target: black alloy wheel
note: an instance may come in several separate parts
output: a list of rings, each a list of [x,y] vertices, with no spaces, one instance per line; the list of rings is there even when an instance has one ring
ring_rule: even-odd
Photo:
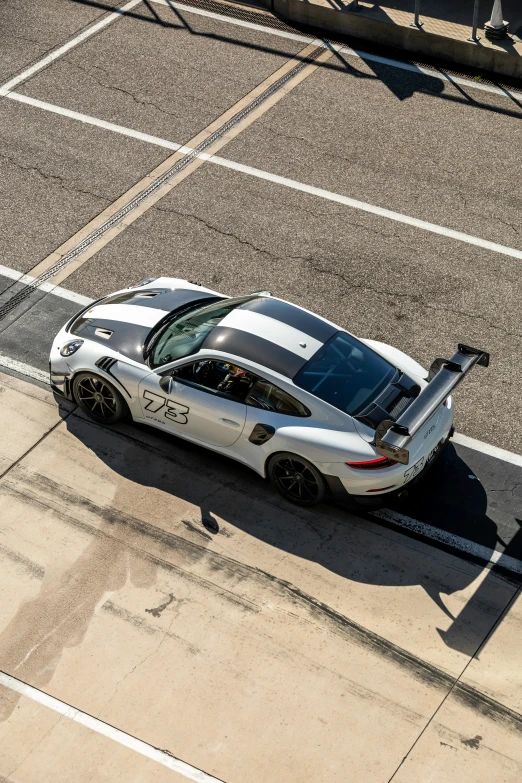
[[[80,373],[73,381],[73,394],[78,405],[84,413],[96,422],[106,424],[113,424],[124,418],[127,412],[127,407],[120,393],[109,383],[99,376],[88,373]]]
[[[326,495],[326,483],[321,473],[307,460],[294,454],[288,453],[280,453],[273,456],[268,465],[268,474],[272,483],[284,498],[293,503],[303,506],[313,506],[323,501]]]

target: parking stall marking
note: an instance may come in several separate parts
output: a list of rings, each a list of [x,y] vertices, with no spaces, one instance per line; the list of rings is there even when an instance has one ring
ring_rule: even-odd
[[[479,451],[495,458],[508,462],[522,468],[522,455],[507,451],[503,449],[468,436],[456,432],[453,437],[453,441],[461,445],[474,450]]]
[[[483,561],[486,567],[492,567],[497,565],[517,576],[522,576],[522,561],[442,529],[387,508],[383,508],[367,512],[370,516],[392,524],[399,531],[404,530],[421,536],[424,540],[437,542],[454,550],[456,554],[460,552],[466,554]],[[454,441],[474,450],[481,452],[500,460],[522,467],[522,456],[487,444],[456,432],[453,437]],[[6,355],[0,354],[0,367],[45,384],[49,386],[49,377],[48,373]],[[61,289],[58,295],[67,298],[67,289]]]
[[[90,298],[75,292],[60,287],[51,283],[43,283],[39,286],[39,290],[48,293],[52,293],[57,296],[77,303],[82,306],[89,304],[94,300]],[[35,277],[25,274],[0,264],[0,275],[20,284],[29,285],[35,282]]]
[[[522,100],[522,93],[489,84],[483,84],[439,70],[397,60],[343,46],[339,49],[339,53],[365,60],[374,62],[414,73],[436,78],[473,89],[498,95],[514,100]],[[218,13],[190,6],[171,0],[151,0],[156,4],[165,6],[185,12],[206,17],[219,21],[288,39],[311,43],[313,37],[298,34],[285,30],[279,30],[272,27],[235,18],[222,13]],[[266,12],[252,11],[262,19]]]
[[[170,156],[93,219],[29,272],[35,279],[33,283],[18,291],[0,307],[0,321],[29,297],[31,293],[43,283],[52,279],[56,283],[61,282],[159,201],[188,176],[199,168],[208,158],[200,154],[206,151],[209,155],[220,149],[242,132],[298,85],[334,54],[336,47],[325,48],[314,41],[280,67],[196,136],[184,147]]]
[[[0,367],[2,367],[15,372],[19,374],[49,385],[49,373],[37,368],[31,366],[25,363],[6,355],[0,354]]]
[[[144,142],[176,151],[181,155],[192,155],[197,159],[276,184],[361,211],[436,234],[517,259],[522,261],[522,250],[508,246],[407,215],[285,177],[203,151],[199,152],[192,146],[193,142],[183,145],[118,125],[52,104],[12,92],[7,97],[11,99],[37,108],[140,140]],[[74,245],[74,239],[85,234],[83,229],[61,247],[65,250]],[[60,248],[48,257],[58,261],[60,257]],[[35,279],[41,272],[39,264],[31,273]],[[68,273],[59,277],[61,281],[78,268],[74,265]],[[110,212],[104,212],[88,225],[96,226],[100,217]],[[143,213],[135,213],[134,220]],[[173,156],[167,160],[175,160]],[[46,264],[47,259],[40,264]],[[144,179],[149,180],[152,175]]]
[[[225,783],[220,779],[214,777],[174,756],[170,751],[157,748],[133,736],[52,696],[10,675],[0,671],[0,685],[18,693],[45,707],[54,711],[113,741],[146,757],[196,783]]]
[[[100,21],[90,26],[77,36],[53,51],[41,60],[34,64],[12,79],[0,86],[0,97],[7,96],[12,89],[28,79],[38,72],[75,47],[110,24],[124,16],[126,12],[130,10],[143,0],[131,0],[127,4],[111,13]]]
[[[406,530],[443,544],[484,561],[487,567],[499,566],[517,575],[522,577],[522,561],[496,550],[492,550],[482,545],[410,517],[394,510],[383,508],[368,512],[371,516],[391,523],[398,528]]]

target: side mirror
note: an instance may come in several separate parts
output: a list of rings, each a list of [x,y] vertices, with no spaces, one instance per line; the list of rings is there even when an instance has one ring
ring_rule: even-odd
[[[160,377],[159,384],[160,388],[166,393],[169,394],[172,386],[173,379],[171,375],[165,375]]]

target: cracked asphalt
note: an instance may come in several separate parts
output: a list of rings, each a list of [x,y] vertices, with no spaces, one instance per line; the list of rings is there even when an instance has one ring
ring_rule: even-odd
[[[234,172],[206,165],[67,280],[68,287],[94,297],[154,272],[198,279],[231,294],[261,286],[332,318],[358,335],[390,342],[425,364],[454,351],[458,342],[475,344],[492,352],[491,369],[474,371],[457,393],[457,426],[465,434],[517,452],[522,438],[519,389],[522,336],[519,314],[521,287],[518,260]],[[516,101],[339,53],[225,147],[226,158],[508,246],[520,246],[521,211],[519,146],[522,141],[522,108]],[[20,86],[22,94],[180,143],[188,140],[303,47],[301,43],[160,6],[141,6],[135,12],[82,44]],[[0,246],[5,264],[26,272],[167,156],[169,151],[10,101],[3,101],[0,163],[3,188]]]
[[[327,505],[311,511],[290,509],[257,475],[196,446],[137,427],[99,428],[16,375],[0,374],[0,446],[0,556],[4,599],[0,612],[0,670],[228,783],[325,782],[390,783],[521,780],[522,687],[518,637],[521,621],[519,583],[504,572],[414,533],[402,536],[390,522]],[[519,389],[522,352],[520,260],[206,162],[59,284],[92,298],[158,274],[194,279],[231,295],[264,288],[327,317],[360,336],[388,342],[427,364],[465,342],[491,351],[491,367],[474,369],[456,393],[458,431],[501,448],[520,452],[522,421]],[[337,52],[218,152],[226,159],[503,245],[522,250],[520,167],[522,106],[518,101]],[[15,88],[23,95],[179,144],[189,141],[304,48],[304,43],[151,2],[143,3]],[[27,273],[171,155],[173,150],[0,97],[0,264]],[[185,778],[0,686],[0,779],[10,783],[69,783],[73,767],[77,781],[181,781]],[[484,548],[522,559],[522,468],[454,443],[418,490],[391,510]],[[0,7],[0,84],[73,37],[120,3],[103,0],[4,0]],[[49,345],[59,326],[79,308],[73,301],[39,291],[0,323],[0,354],[46,371]],[[0,276],[0,305],[21,287]]]

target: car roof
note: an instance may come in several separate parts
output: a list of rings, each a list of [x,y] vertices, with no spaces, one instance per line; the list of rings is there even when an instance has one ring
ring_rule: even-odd
[[[211,331],[201,346],[202,350],[214,350],[227,353],[252,361],[288,378],[293,378],[306,363],[339,329],[321,317],[288,302],[269,296],[258,296],[235,308]]]

